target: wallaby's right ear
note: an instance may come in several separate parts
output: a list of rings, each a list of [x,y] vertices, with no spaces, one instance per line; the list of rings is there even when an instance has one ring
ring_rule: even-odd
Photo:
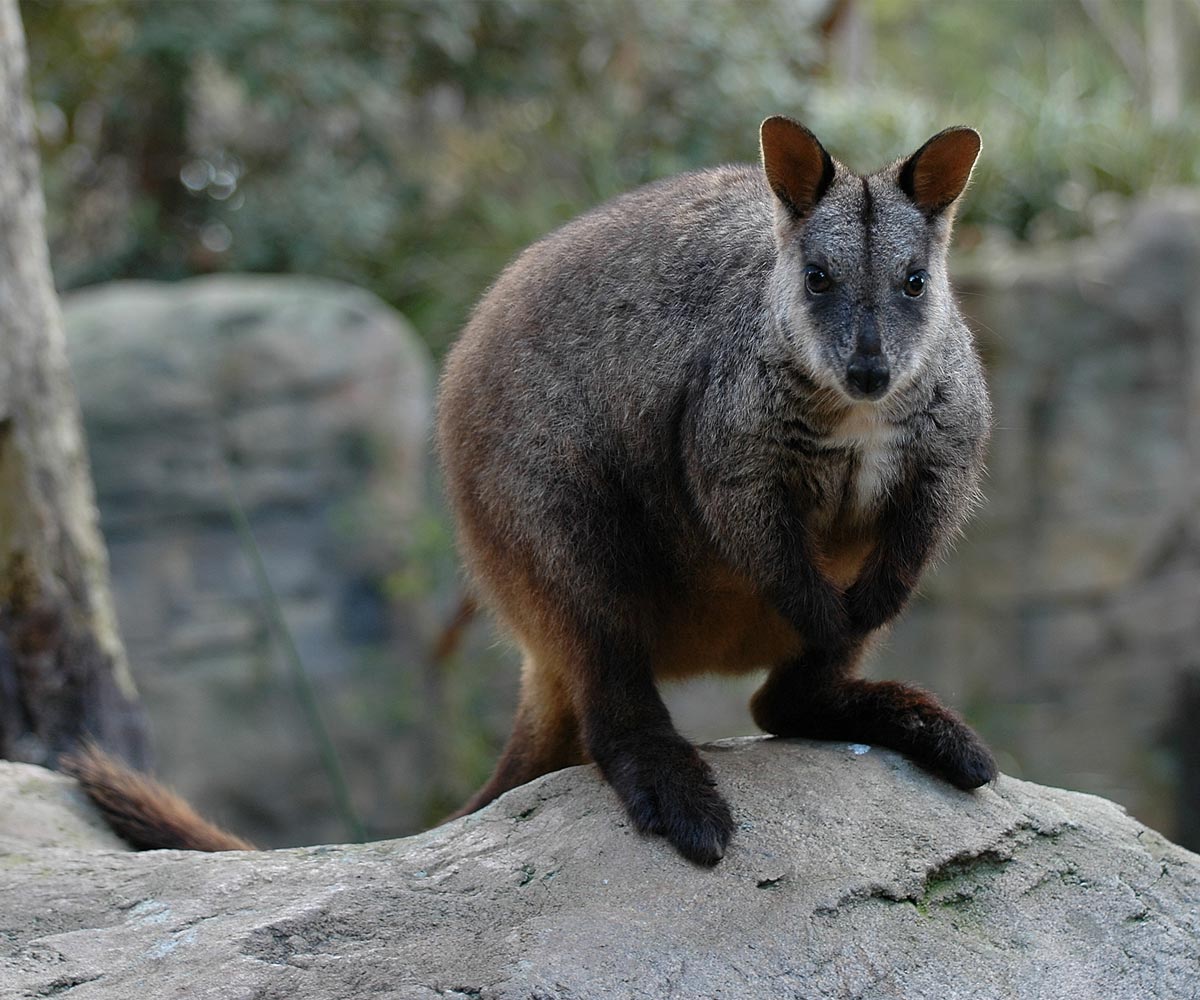
[[[835,175],[834,162],[816,137],[805,127],[792,119],[782,116],[772,116],[763,121],[760,130],[761,151],[764,169],[768,183],[775,195],[796,218],[803,218],[810,212],[828,188]]]
[[[956,201],[965,188],[981,148],[981,138],[974,129],[964,126],[957,126],[943,130],[929,140],[901,166],[898,182],[902,190],[930,217],[940,213]]]

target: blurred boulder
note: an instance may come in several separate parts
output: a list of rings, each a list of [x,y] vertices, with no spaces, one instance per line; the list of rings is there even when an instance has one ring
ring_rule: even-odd
[[[1143,821],[1197,848],[1200,829],[1183,829],[1180,775],[1200,760],[1184,760],[1183,744],[1171,733],[1177,691],[1200,664],[1200,192],[1166,192],[1133,205],[1118,225],[1094,240],[1018,254],[978,254],[956,270],[956,289],[987,361],[996,411],[986,503],[947,562],[925,585],[926,596],[897,628],[875,661],[880,673],[918,678],[958,702],[1002,752],[1002,767],[1027,778],[1093,792],[1120,801]]]
[[[0,760],[0,857],[11,857],[18,854],[35,855],[48,850],[75,851],[129,851],[129,847],[111,831],[99,813],[79,788],[75,780],[35,765]]]
[[[290,277],[210,277],[173,284],[121,282],[73,294],[63,302],[70,355],[84,417],[120,623],[152,724],[160,773],[198,804],[264,844],[346,840],[313,733],[297,697],[271,619],[269,594],[255,577],[255,549],[237,529],[235,509],[239,502],[351,779],[351,795],[372,825],[395,831],[410,826],[406,796],[417,795],[415,734],[398,733],[394,718],[412,682],[402,670],[419,656],[424,640],[414,610],[393,593],[425,509],[433,374],[430,356],[404,319],[370,294],[338,283]]]

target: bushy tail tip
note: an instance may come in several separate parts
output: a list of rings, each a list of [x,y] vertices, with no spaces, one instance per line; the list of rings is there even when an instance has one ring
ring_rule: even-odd
[[[114,831],[137,850],[176,849],[210,852],[238,850],[256,850],[252,844],[203,819],[185,800],[152,778],[132,770],[91,743],[85,743],[79,750],[60,759],[60,767],[63,772],[74,777]]]

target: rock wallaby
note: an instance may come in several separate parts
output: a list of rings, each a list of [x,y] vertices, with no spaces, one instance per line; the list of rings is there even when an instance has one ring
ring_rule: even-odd
[[[460,812],[475,811],[503,792],[546,772],[588,760],[596,762],[639,830],[664,836],[687,858],[708,865],[722,858],[735,824],[706,763],[673,726],[655,681],[706,672],[770,671],[751,704],[754,720],[770,734],[868,742],[895,748],[964,790],[980,786],[997,774],[991,754],[965,723],[928,694],[903,684],[857,679],[855,671],[871,636],[900,612],[925,567],[958,531],[977,500],[991,413],[984,375],[947,280],[947,251],[953,216],[980,149],[979,134],[967,127],[945,129],[907,158],[863,177],[835,161],[804,125],[774,116],[761,124],[761,167],[727,166],[686,174],[627,193],[567,224],[520,254],[481,300],[445,365],[439,404],[438,445],[465,560],[477,587],[523,650],[522,689],[513,731],[493,776]]]
[[[755,720],[769,733],[876,743],[902,751],[962,789],[980,786],[997,773],[989,751],[963,722],[929,695],[904,684],[856,679],[855,671],[872,634],[898,614],[926,565],[958,530],[976,501],[991,413],[981,366],[949,289],[945,263],[953,215],[981,146],[977,132],[961,127],[940,132],[908,158],[862,178],[831,158],[806,127],[775,116],[761,127],[762,167],[732,166],[686,174],[627,193],[570,223],[523,252],[485,295],[447,361],[440,396],[438,443],[463,551],[475,582],[524,651],[521,698],[511,738],[491,779],[460,811],[465,814],[542,773],[591,759],[599,766],[639,830],[665,835],[686,857],[708,865],[723,857],[734,822],[705,762],[674,727],[655,686],[659,678],[770,668],[751,705]],[[91,746],[63,761],[120,834],[139,848],[248,849],[252,845],[203,821],[184,801]]]

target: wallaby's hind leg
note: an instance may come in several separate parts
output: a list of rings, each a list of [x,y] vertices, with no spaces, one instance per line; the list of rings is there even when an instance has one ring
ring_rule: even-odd
[[[640,832],[665,836],[685,857],[709,866],[722,859],[734,826],[728,806],[716,788],[712,772],[693,745],[677,732],[655,685],[649,661],[636,641],[598,639],[586,645],[580,694],[580,710],[586,747]]]
[[[751,712],[758,726],[775,735],[852,741],[884,746],[900,751],[925,768],[963,789],[975,788],[996,778],[997,768],[990,751],[964,721],[928,693],[906,684],[863,680],[849,676],[858,660],[862,647],[836,653],[814,651],[776,667],[751,701]]]
[[[503,793],[544,774],[584,762],[585,758],[580,738],[580,727],[571,698],[558,665],[540,660],[527,653],[523,667],[520,699],[511,734],[492,776],[451,818],[456,818],[481,809]]]

